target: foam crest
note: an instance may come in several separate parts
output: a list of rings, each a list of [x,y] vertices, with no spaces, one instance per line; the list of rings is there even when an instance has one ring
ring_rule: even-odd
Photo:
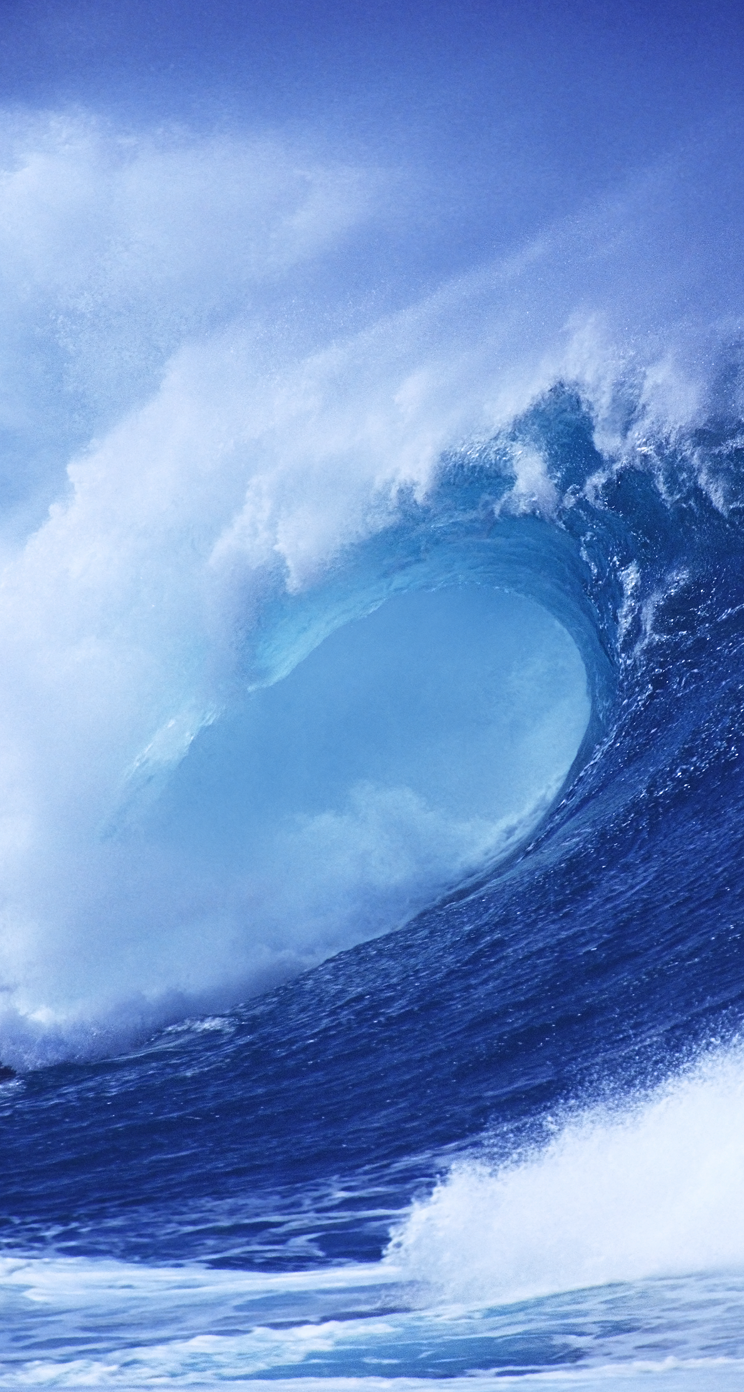
[[[343,243],[349,232],[373,216],[384,181],[379,172],[320,159],[302,146],[244,132],[228,136],[183,131],[127,132],[87,113],[0,114],[0,281],[3,307],[0,316],[0,418],[5,460],[0,482],[5,532],[37,522],[61,485],[70,456],[157,389],[168,360],[184,344],[240,317],[253,320],[291,272]]]
[[[707,1058],[694,1069],[624,1113],[595,1110],[565,1124],[546,1149],[493,1171],[484,1164],[467,1163],[457,1166],[428,1200],[416,1204],[392,1244],[391,1259],[413,1279],[434,1285],[442,1299],[483,1305],[638,1278],[744,1268],[744,1198],[740,1179],[744,1162],[744,1058],[740,1049]]]

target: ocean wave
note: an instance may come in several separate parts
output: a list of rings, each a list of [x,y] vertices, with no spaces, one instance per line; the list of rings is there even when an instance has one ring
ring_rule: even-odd
[[[4,902],[2,1055],[15,1066],[114,1051],[158,1026],[201,1010],[217,1011],[356,942],[401,924],[441,896],[493,882],[494,867],[530,851],[530,866],[609,836],[625,816],[644,829],[676,789],[736,747],[734,621],[739,598],[733,557],[739,554],[741,351],[731,304],[727,323],[674,314],[676,282],[652,285],[640,262],[691,229],[679,160],[660,167],[579,219],[554,228],[510,260],[451,282],[425,301],[343,333],[313,323],[283,328],[263,294],[291,295],[298,264],[316,260],[316,282],[330,292],[342,238],[374,211],[375,174],[314,164],[300,176],[292,155],[253,141],[121,136],[86,118],[4,119],[9,344],[43,343],[51,396],[80,427],[53,457],[34,432],[45,410],[17,409],[16,447],[48,461],[6,534],[1,633],[7,673],[2,710]],[[442,640],[427,677],[455,702],[448,732],[414,702],[400,728],[418,759],[388,745],[379,769],[363,762],[364,691],[344,740],[331,701],[367,652],[367,696],[381,709],[383,665],[393,651],[419,671],[427,624]],[[222,268],[203,275],[207,244],[186,234],[214,182],[225,199]],[[118,377],[116,400],[92,385],[112,316],[124,335],[111,350],[149,364],[147,380]],[[473,743],[465,687],[485,683],[487,643],[516,654],[516,634],[523,647],[493,678],[491,714]],[[273,756],[250,773],[275,798],[273,840],[247,803],[252,731]],[[461,790],[491,764],[490,794],[468,799]],[[165,305],[192,306],[162,340]],[[58,191],[45,222],[40,216],[40,182]],[[704,180],[706,142],[683,157]],[[712,701],[718,724],[690,738]],[[721,251],[700,232],[700,266]],[[236,228],[252,228],[250,258]]]

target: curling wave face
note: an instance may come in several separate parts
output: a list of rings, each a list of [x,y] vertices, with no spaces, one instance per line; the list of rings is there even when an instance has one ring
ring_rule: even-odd
[[[6,827],[9,876],[4,976],[17,984],[8,999],[3,1053],[6,1062],[112,1047],[113,1041],[201,1007],[222,1008],[341,949],[398,925],[439,894],[513,852],[545,815],[577,757],[595,735],[610,685],[610,664],[601,653],[581,591],[580,563],[569,544],[534,519],[505,518],[491,537],[496,511],[515,486],[507,457],[488,467],[497,501],[473,505],[472,486],[448,468],[422,501],[405,500],[373,539],[358,542],[299,589],[262,575],[232,668],[208,704],[196,700],[209,654],[190,655],[191,675],[156,647],[164,616],[156,614],[151,650],[135,652],[117,636],[64,631],[64,621],[79,624],[79,577],[55,600],[48,589],[57,566],[68,566],[72,503],[35,534],[19,559],[9,606],[16,671],[44,653],[44,676],[30,709],[7,703],[8,754],[18,766]],[[161,702],[170,713],[126,766],[125,754]],[[174,681],[156,703],[137,704],[154,662],[159,683]],[[535,563],[546,547],[567,574],[540,574]],[[21,628],[30,592],[39,628]],[[590,663],[594,716],[587,738],[591,707],[584,662]],[[180,638],[188,646],[195,637],[187,625]],[[34,593],[29,570],[45,591]]]

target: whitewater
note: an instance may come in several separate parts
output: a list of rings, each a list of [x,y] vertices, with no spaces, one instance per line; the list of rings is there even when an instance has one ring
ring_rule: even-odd
[[[359,285],[359,257],[384,237],[407,171],[338,155],[299,132],[130,125],[71,107],[0,114],[1,395],[0,974],[0,1387],[223,1388],[249,1383],[413,1392],[445,1377],[453,1387],[738,1389],[744,1378],[744,970],[742,850],[744,711],[744,322],[740,275],[739,117],[730,114],[499,256],[386,299]]]

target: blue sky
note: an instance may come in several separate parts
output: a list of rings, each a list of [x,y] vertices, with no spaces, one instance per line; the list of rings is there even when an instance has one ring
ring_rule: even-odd
[[[239,127],[304,132],[317,150],[407,171],[407,188],[416,190],[402,221],[420,245],[419,265],[434,278],[502,251],[544,223],[565,214],[699,131],[706,122],[739,108],[744,80],[744,9],[737,3],[591,3],[586,0],[456,3],[451,0],[409,3],[323,3],[307,0],[2,0],[1,104],[46,107],[82,105],[134,126],[176,122],[201,130]]]

